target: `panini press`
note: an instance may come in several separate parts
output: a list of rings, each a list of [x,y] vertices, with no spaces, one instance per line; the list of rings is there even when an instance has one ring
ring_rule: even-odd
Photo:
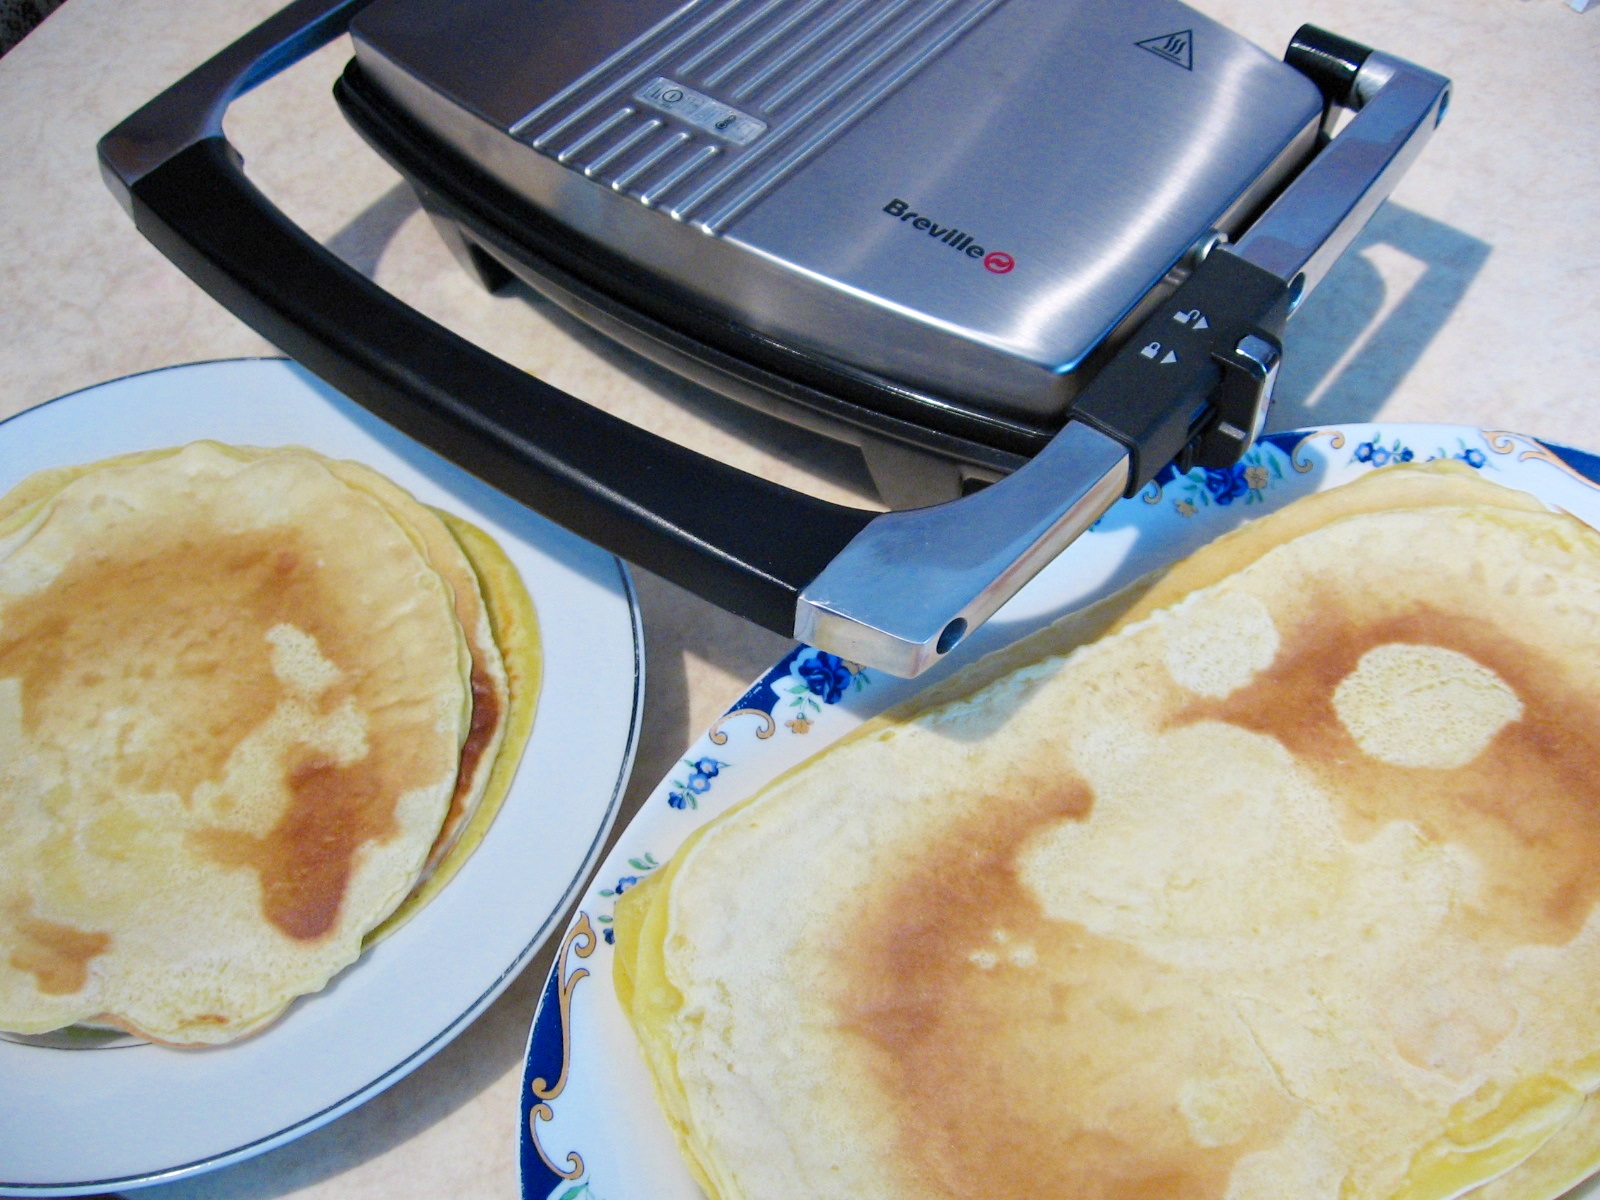
[[[600,545],[764,625],[861,663],[912,676],[938,660],[1121,496],[1133,495],[1167,464],[1223,468],[1236,463],[1260,431],[1279,366],[1285,322],[1392,189],[1443,115],[1450,85],[1441,76],[1308,25],[1280,62],[1178,0],[297,0],[122,123],[99,145],[104,177],[146,236],[220,302],[334,387],[508,494]],[[604,414],[489,355],[385,293],[295,228],[246,178],[221,124],[232,98],[348,30],[355,52],[335,91],[347,118],[406,178],[462,260],[492,287],[514,275],[618,341],[723,394],[860,446],[893,512],[860,511],[791,492]]]

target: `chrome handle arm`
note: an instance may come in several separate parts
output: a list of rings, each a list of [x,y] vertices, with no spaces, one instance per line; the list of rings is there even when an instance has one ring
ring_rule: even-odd
[[[1442,76],[1398,58],[1374,51],[1366,54],[1342,103],[1356,114],[1233,245],[1223,248],[1289,283],[1296,305],[1315,287],[1354,240],[1430,138],[1447,107],[1451,82]]]
[[[902,676],[916,676],[957,645],[968,630],[977,627],[1124,494],[1129,472],[1128,452],[1121,443],[1087,425],[1071,422],[1036,456],[1011,475],[964,499],[928,508],[883,514],[869,523],[801,593],[797,606],[795,635],[803,641]]]

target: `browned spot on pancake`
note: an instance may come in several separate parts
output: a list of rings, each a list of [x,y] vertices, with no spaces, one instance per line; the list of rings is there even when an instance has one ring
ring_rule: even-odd
[[[237,744],[270,713],[281,695],[265,633],[286,620],[310,631],[336,661],[342,646],[327,644],[336,631],[318,617],[325,601],[318,576],[294,549],[282,546],[290,530],[210,538],[202,546],[180,538],[140,555],[75,560],[45,590],[4,606],[0,637],[0,676],[21,679],[24,727],[32,732],[126,724],[136,712],[146,753],[132,748],[118,758],[119,782],[141,791],[173,791],[187,797],[199,783],[217,778]]]
[[[361,642],[372,635],[362,609],[325,585],[314,546],[302,545],[292,527],[153,542],[141,554],[77,559],[43,590],[0,608],[0,676],[21,680],[24,728],[70,746],[76,730],[109,726],[119,734],[118,778],[129,790],[190,796],[199,784],[220,779],[234,750],[271,715],[286,691],[274,672],[268,631],[287,623],[314,637],[323,656],[339,667],[363,660]],[[264,915],[291,938],[313,939],[333,928],[359,847],[395,832],[395,803],[405,791],[430,782],[417,772],[438,735],[428,714],[392,712],[379,680],[350,670],[316,699],[324,713],[350,701],[372,721],[367,737],[374,750],[362,762],[341,766],[311,756],[294,768],[287,782],[291,800],[276,827],[264,839],[213,828],[193,836],[224,865],[247,866],[260,874]]]
[[[1034,921],[1034,906],[1017,885],[1013,865],[1018,848],[1035,829],[1061,819],[1086,819],[1093,803],[1087,786],[1074,779],[1056,793],[1035,796],[1033,805],[1010,805],[995,799],[976,829],[962,829],[931,847],[867,920],[882,921],[887,913],[890,924],[871,927],[885,930],[880,950],[889,957],[854,984],[851,1021],[900,1060],[914,1059],[922,1050],[930,1012],[938,1011],[965,971],[967,956],[975,946],[986,944],[995,923]]]
[[[269,921],[291,938],[310,940],[326,934],[335,924],[357,851],[367,842],[385,839],[395,833],[394,800],[406,785],[382,762],[369,758],[345,767],[316,756],[299,764],[289,775],[291,802],[277,826],[265,837],[212,828],[196,834],[197,842],[223,865],[250,867],[260,877],[263,910]]]
[[[978,1182],[983,1195],[1001,1198],[1071,1197],[1098,1200],[1222,1200],[1233,1165],[1255,1142],[1208,1149],[1194,1145],[1170,1094],[1136,1086],[1117,1125],[1100,1124],[1077,1103],[1083,1095],[1107,1086],[1105,1045],[1143,1019],[1136,984],[1102,987],[1107,980],[1135,981],[1161,971],[1135,952],[1043,915],[1016,875],[1017,853],[1035,833],[1061,821],[1088,818],[1093,798],[1085,782],[1055,773],[1047,762],[1031,771],[1032,782],[974,801],[962,822],[939,830],[925,848],[867,898],[853,921],[834,1003],[840,1026],[862,1038],[899,1123],[899,1154],[925,1196],[967,1196]],[[990,952],[996,963],[987,969],[974,964],[974,952]],[[1024,966],[1007,957],[1020,950]]]
[[[1390,619],[1368,624],[1332,599],[1309,607],[1317,615],[1283,634],[1275,663],[1245,688],[1220,701],[1196,700],[1174,717],[1175,725],[1206,719],[1225,721],[1275,738],[1352,805],[1345,822],[1356,837],[1394,819],[1415,822],[1431,839],[1462,844],[1474,852],[1488,873],[1488,898],[1475,919],[1481,934],[1498,930],[1515,942],[1565,943],[1581,929],[1600,892],[1600,733],[1600,701],[1563,683],[1561,665],[1499,625],[1421,605]],[[1474,762],[1457,769],[1395,767],[1361,752],[1333,709],[1333,691],[1367,651],[1388,643],[1431,645],[1465,654],[1504,679],[1525,706],[1522,718],[1506,725]]]
[[[22,941],[7,960],[12,968],[34,975],[39,992],[48,995],[70,995],[83,990],[87,983],[89,963],[110,948],[111,938],[107,933],[83,931],[68,925],[32,916],[22,912],[14,912],[13,919]]]

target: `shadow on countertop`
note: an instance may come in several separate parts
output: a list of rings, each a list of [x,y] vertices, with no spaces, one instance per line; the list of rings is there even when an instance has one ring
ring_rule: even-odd
[[[1383,206],[1291,321],[1285,337],[1284,365],[1267,425],[1268,431],[1372,420],[1396,391],[1459,305],[1491,252],[1490,245],[1460,230],[1390,201]],[[1387,259],[1392,279],[1387,284],[1379,264]]]

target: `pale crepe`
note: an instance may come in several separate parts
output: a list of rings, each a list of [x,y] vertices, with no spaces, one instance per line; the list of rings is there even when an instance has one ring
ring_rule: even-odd
[[[414,889],[449,809],[472,716],[472,660],[450,586],[392,510],[306,453],[259,455],[203,444],[69,472],[0,506],[0,869],[0,1029],[36,1033],[95,1016],[154,1039],[189,1045],[228,1041],[271,1020],[297,995],[316,990],[360,953],[363,938]]]
[[[1278,515],[1233,541],[1227,570],[1173,571],[1168,603],[1090,646],[979,676],[978,690],[869,724],[705,829],[617,906],[617,986],[691,1170],[717,1200],[820,1196],[1265,1200],[1552,1200],[1597,1166],[1600,993],[1600,810],[1600,537],[1575,520],[1458,479],[1457,502],[1371,509],[1377,491]]]
[[[513,713],[506,662],[497,641],[479,573],[488,571],[498,584],[493,601],[502,606],[501,624],[533,662],[520,664],[529,721],[538,688],[537,633],[522,637],[519,626],[533,623],[532,605],[519,577],[494,541],[460,518],[430,509],[383,475],[357,462],[329,458],[303,447],[259,448],[200,442],[217,453],[252,462],[264,456],[304,455],[314,460],[344,482],[372,496],[403,527],[454,594],[456,614],[471,658],[472,716],[452,803],[429,855],[424,874],[433,872],[450,852],[483,801]],[[60,491],[67,483],[100,469],[150,464],[181,452],[183,446],[135,453],[87,464],[73,464],[34,473],[0,499],[0,535],[25,510]]]
[[[1526,511],[1548,511],[1534,496],[1487,481],[1475,469],[1453,460],[1443,459],[1424,463],[1399,464],[1372,471],[1343,486],[1304,496],[1268,519],[1248,522],[1185,558],[1159,578],[1119,615],[1113,629],[1133,622],[1158,609],[1170,606],[1189,592],[1221,580],[1250,563],[1274,547],[1345,516],[1394,509],[1482,505]]]

